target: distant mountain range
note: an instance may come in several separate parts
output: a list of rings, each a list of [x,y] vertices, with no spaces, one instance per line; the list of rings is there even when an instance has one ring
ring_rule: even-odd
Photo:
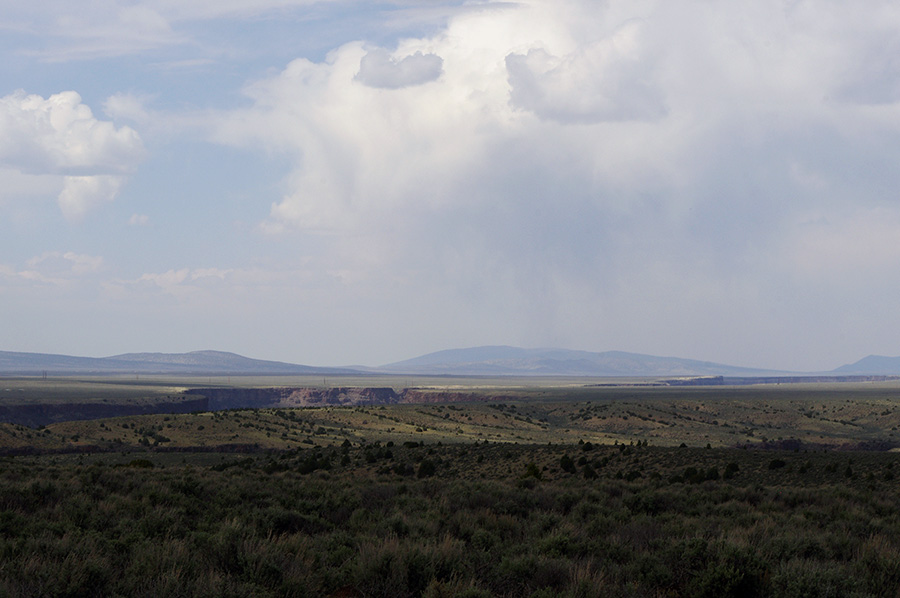
[[[507,346],[486,346],[474,348],[446,350],[383,366],[379,369],[383,371],[409,374],[480,375],[490,376],[519,375],[553,376],[557,375],[580,376],[637,377],[644,376],[749,376],[782,373],[672,357],[662,357],[615,351],[601,353],[560,349],[526,349]]]
[[[0,375],[75,375],[154,374],[215,375],[341,375],[386,374],[454,376],[551,376],[650,377],[705,376],[759,377],[794,374],[671,357],[662,357],[616,351],[594,352],[559,349],[526,349],[507,346],[486,346],[473,348],[445,350],[374,368],[360,367],[317,367],[253,359],[232,353],[216,351],[200,351],[185,353],[131,353],[102,358],[0,351]],[[869,356],[861,360],[818,375],[900,375],[900,357]]]
[[[45,373],[50,375],[85,374],[111,375],[116,374],[142,374],[267,375],[285,375],[350,374],[359,372],[345,368],[323,368],[247,358],[233,353],[214,351],[201,351],[174,354],[160,353],[131,353],[102,358],[79,357],[49,354],[6,352],[0,351],[0,374],[15,375],[38,375]]]

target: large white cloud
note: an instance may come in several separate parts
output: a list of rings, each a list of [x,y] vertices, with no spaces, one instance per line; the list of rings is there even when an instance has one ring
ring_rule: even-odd
[[[816,251],[828,226],[808,231],[811,218],[848,219],[857,232],[877,213],[894,223],[900,211],[895,195],[900,117],[890,47],[871,43],[900,26],[900,15],[891,2],[876,2],[867,12],[830,3],[737,2],[723,5],[695,2],[547,2],[536,0],[515,5],[491,4],[456,16],[436,35],[401,41],[395,49],[373,50],[362,42],[345,44],[319,63],[299,58],[281,72],[247,87],[252,107],[222,115],[216,138],[221,142],[285,153],[294,161],[283,198],[273,206],[265,230],[317,235],[323,266],[389,294],[416,289],[447,310],[466,305],[453,321],[462,343],[478,328],[495,340],[549,342],[598,348],[598,338],[617,338],[616,348],[646,349],[745,362],[743,349],[716,335],[744,336],[755,351],[768,333],[802,366],[796,351],[806,328],[792,322],[798,312],[776,313],[766,326],[747,323],[778,310],[777,293],[799,292],[797,272],[826,272],[835,255]],[[397,73],[404,56],[441,57],[441,76],[409,76],[409,87],[385,75],[367,82],[368,60]],[[877,254],[887,233],[867,237],[851,231],[841,238],[870,248],[843,253],[842,269]],[[839,275],[826,279],[826,288],[841,288]],[[711,355],[709,347],[722,347],[729,354]],[[622,347],[631,329],[634,345]]]
[[[97,120],[88,106],[83,103],[78,93],[70,90],[45,98],[19,91],[0,99],[0,162],[17,167],[26,172],[54,173],[79,175],[130,171],[143,154],[140,136],[130,127],[115,128],[114,123]]]
[[[633,350],[777,367],[837,366],[850,353],[896,353],[898,280],[888,275],[900,263],[894,240],[899,233],[900,73],[895,57],[900,8],[895,1],[877,0],[860,7],[827,1],[739,0],[725,4],[688,0],[529,0],[521,2],[440,3],[439,16],[420,11],[432,2],[384,4],[354,20],[320,22],[333,30],[322,38],[348,40],[321,60],[318,48],[247,85],[244,107],[208,115],[216,141],[259,151],[289,165],[273,205],[257,206],[267,244],[231,238],[215,269],[180,267],[190,256],[143,258],[139,270],[128,272],[125,255],[109,266],[119,278],[96,290],[72,281],[98,278],[106,263],[84,255],[105,251],[52,252],[18,265],[0,265],[5,285],[33,286],[22,307],[56,290],[64,305],[74,287],[97,312],[120,311],[120,323],[164,344],[172,342],[168,321],[207,340],[223,333],[222,321],[238,322],[261,347],[315,345],[316,363],[337,363],[351,346],[362,361],[387,350],[390,359],[449,346],[494,343]],[[17,93],[0,100],[0,201],[6,210],[9,197],[55,196],[70,220],[120,194],[143,152],[139,136],[119,119],[149,135],[187,140],[199,130],[196,110],[174,115],[144,107],[147,97],[169,107],[183,100],[168,91],[130,87],[109,99],[100,119],[72,91],[47,98]],[[234,18],[267,14],[290,18],[342,15],[358,5],[338,2],[303,13],[304,0],[198,2],[106,0],[82,6],[55,0],[40,5],[1,1],[0,26],[28,59],[63,61],[144,53],[133,62],[163,74],[159,64],[207,64],[245,53],[236,69],[268,59],[216,40]],[[354,33],[361,20],[425,18],[425,33],[398,40],[380,28],[375,39]],[[131,229],[136,240],[166,227],[163,215],[142,207],[131,221],[155,226]],[[240,207],[243,219],[266,194],[270,179]],[[210,102],[220,107],[231,100],[223,93]],[[269,31],[261,18],[248,30]]]
[[[37,185],[39,179],[53,178],[59,180],[61,187],[58,198],[61,210],[67,218],[77,219],[95,205],[113,199],[126,179],[145,153],[138,133],[129,127],[117,127],[111,122],[98,120],[76,92],[68,91],[45,98],[20,91],[0,98],[0,165],[6,168],[8,174],[16,171],[32,177]],[[3,178],[24,180],[22,176],[11,175]]]

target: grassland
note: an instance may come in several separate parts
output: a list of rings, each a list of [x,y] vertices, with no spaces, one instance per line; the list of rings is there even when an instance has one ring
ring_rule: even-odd
[[[173,379],[131,376],[126,377],[70,378],[0,378],[0,405],[20,405],[86,403],[123,404],[144,404],[180,398],[186,386]]]
[[[54,423],[38,429],[0,424],[0,448],[20,450],[30,444],[40,449],[107,450],[133,449],[182,450],[292,449],[378,441],[464,443],[479,441],[532,444],[591,442],[595,444],[642,443],[663,447],[680,445],[722,447],[868,449],[886,450],[900,445],[900,387],[895,383],[873,383],[854,385],[793,385],[719,388],[571,387],[471,387],[463,395],[474,402],[339,406],[281,409],[240,409],[198,413],[134,415],[114,418]],[[159,396],[183,396],[184,387],[160,385],[149,388]],[[128,386],[136,401],[147,400],[147,386]],[[423,387],[421,395],[446,396],[447,387]]]

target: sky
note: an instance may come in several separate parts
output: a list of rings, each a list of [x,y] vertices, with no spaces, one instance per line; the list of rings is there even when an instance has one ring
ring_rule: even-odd
[[[215,350],[309,365],[379,365],[442,349],[489,345],[625,351],[796,371],[828,370],[871,354],[900,355],[900,4],[891,0],[852,3],[823,0],[532,0],[521,1],[99,0],[91,3],[0,1],[0,349],[100,357],[129,352]]]

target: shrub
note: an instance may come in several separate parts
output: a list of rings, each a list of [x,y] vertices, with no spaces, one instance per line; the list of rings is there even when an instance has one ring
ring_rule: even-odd
[[[535,462],[531,461],[526,465],[526,469],[524,475],[525,479],[531,477],[538,480],[542,480],[542,475],[541,471],[538,467]]]
[[[417,478],[422,478],[431,477],[435,475],[436,471],[436,466],[434,462],[429,459],[423,459],[420,464],[417,474]]]
[[[749,598],[765,595],[765,565],[749,547],[741,547],[727,543],[714,548],[713,552],[716,556],[690,583],[690,595],[699,598]]]
[[[701,472],[695,467],[689,467],[685,469],[683,476],[684,481],[689,483],[696,484],[700,483],[706,480],[706,476],[705,473]]]
[[[772,576],[771,582],[772,598],[811,598],[848,596],[856,594],[853,590],[856,581],[840,565],[802,559],[793,559],[779,565]]]
[[[154,467],[154,464],[150,460],[146,459],[134,459],[123,465],[126,467],[139,468],[150,469]]]
[[[726,466],[724,471],[723,478],[727,480],[728,479],[732,479],[739,470],[738,464],[734,462],[729,462]]]

